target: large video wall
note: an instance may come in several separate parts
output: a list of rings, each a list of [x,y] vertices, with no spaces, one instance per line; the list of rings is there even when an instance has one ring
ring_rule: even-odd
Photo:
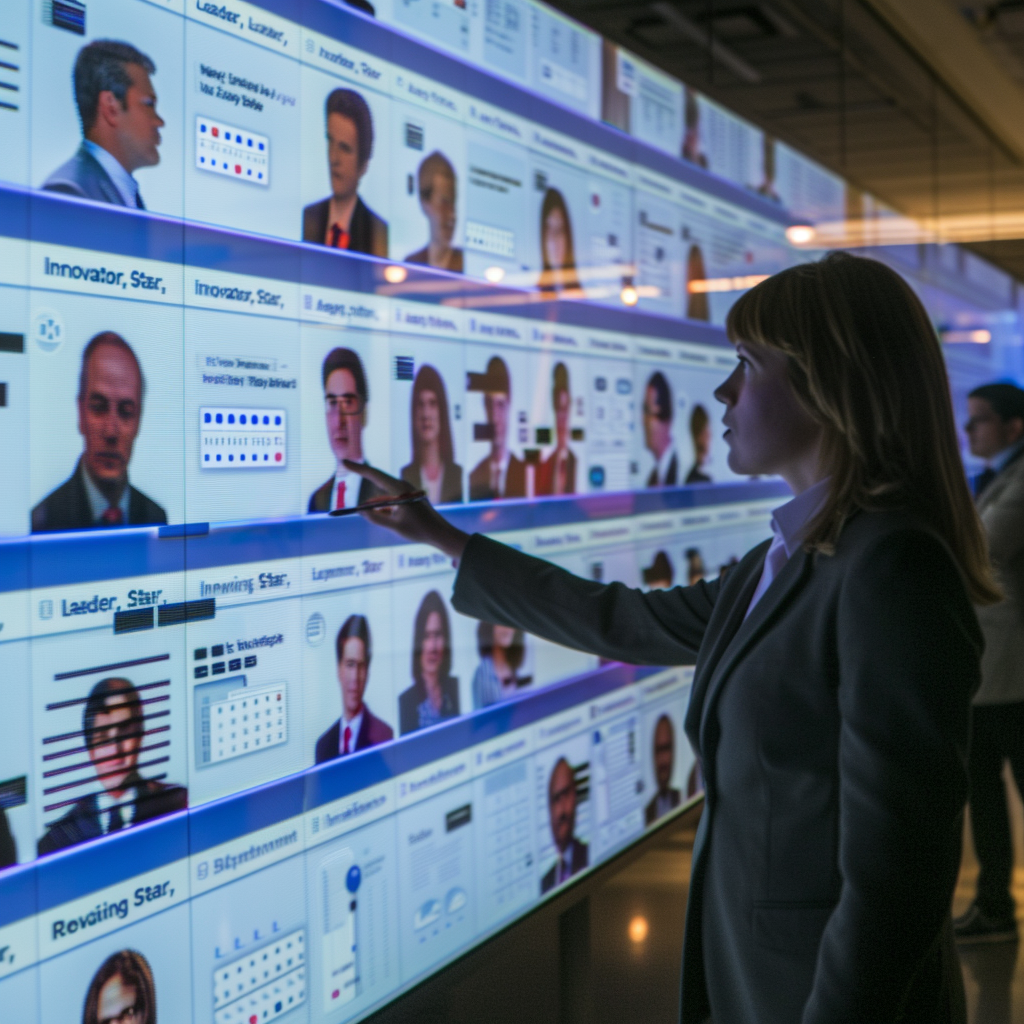
[[[31,1022],[339,1022],[362,1018],[600,864],[698,796],[702,780],[682,729],[691,670],[617,665],[452,610],[450,561],[337,511],[367,497],[341,460],[366,461],[424,489],[462,529],[486,532],[592,579],[663,588],[715,577],[767,534],[770,512],[787,494],[780,481],[737,479],[728,468],[714,392],[735,361],[720,325],[737,292],[803,257],[785,239],[793,220],[843,208],[843,183],[542,5],[526,1],[368,4],[36,0],[5,11],[0,46],[0,372],[0,688],[0,1016]],[[948,319],[969,306],[918,267],[904,269]],[[967,359],[957,381],[985,375],[993,364]]]

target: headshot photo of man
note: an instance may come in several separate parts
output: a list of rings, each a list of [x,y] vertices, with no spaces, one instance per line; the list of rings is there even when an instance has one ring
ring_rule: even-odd
[[[656,793],[645,807],[645,824],[649,826],[665,814],[679,806],[681,799],[680,791],[670,786],[674,764],[675,742],[675,731],[671,720],[667,714],[662,714],[657,720],[653,735],[653,760],[655,780],[658,788]]]
[[[672,430],[673,408],[671,389],[662,371],[655,371],[648,380],[645,390],[643,410],[644,445],[654,458],[655,464],[646,481],[647,488],[677,485],[679,476],[678,461],[673,445]]]
[[[156,70],[153,60],[128,43],[111,40],[96,40],[79,50],[73,70],[74,93],[82,130],[82,141],[76,153],[48,177],[41,187],[46,190],[138,209],[146,209],[133,172],[159,164],[160,129],[165,123],[156,111],[156,95],[150,77]]]
[[[331,196],[303,208],[302,241],[386,258],[388,254],[388,224],[370,209],[358,194],[359,185],[368,168],[373,151],[374,133],[372,114],[366,100],[355,90],[339,88],[329,94],[326,101],[326,137]]]
[[[483,392],[487,424],[476,427],[478,438],[482,433],[491,442],[491,451],[470,473],[470,501],[483,501],[526,496],[525,463],[510,452],[508,445],[509,423],[511,412],[511,388],[509,372],[504,360],[494,355],[489,361],[484,374],[468,373],[468,391]]]
[[[394,736],[393,730],[371,712],[364,700],[372,655],[372,643],[368,619],[356,613],[345,620],[336,638],[336,670],[341,696],[342,714],[317,740],[315,751],[315,763],[320,764],[392,740]]]
[[[704,406],[698,403],[694,405],[690,418],[689,427],[694,450],[694,463],[687,475],[685,483],[689,485],[714,482],[705,467],[709,459],[712,440],[712,434],[710,417]]]
[[[451,246],[456,224],[456,175],[451,163],[440,151],[434,151],[421,162],[418,170],[417,183],[421,209],[429,227],[429,239],[424,247],[406,257],[406,262],[426,265],[463,274],[463,249]]]
[[[155,984],[151,968],[145,957],[135,950],[125,949],[117,952],[108,957],[93,976],[84,1001],[82,1024],[156,1024],[157,1017]]]
[[[83,440],[83,450],[72,476],[36,505],[31,514],[32,533],[111,527],[167,524],[167,518],[163,508],[129,483],[128,469],[141,423],[145,384],[140,364],[131,346],[117,332],[105,331],[94,336],[83,350],[77,399],[79,432]]]
[[[59,819],[50,826],[38,843],[38,852],[41,856],[187,808],[188,792],[184,787],[142,777],[137,767],[146,734],[143,705],[137,689],[126,677],[107,677],[93,687],[85,703],[82,732],[86,752],[101,787],[98,791],[81,798]]]
[[[549,814],[552,839],[558,853],[558,860],[544,875],[541,882],[541,894],[546,893],[588,866],[589,860],[588,845],[575,837],[577,798],[575,775],[567,760],[562,756],[555,764],[550,775],[548,787]]]
[[[576,456],[569,447],[572,401],[569,372],[565,363],[559,362],[554,366],[551,397],[555,421],[555,448],[540,464],[537,470],[536,495],[561,495],[574,494],[576,490]]]
[[[327,354],[322,366],[326,426],[329,443],[336,460],[336,472],[310,496],[308,513],[327,512],[334,509],[355,507],[377,493],[377,489],[367,480],[348,470],[343,460],[364,463],[362,433],[367,421],[368,387],[365,371],[359,355],[351,349],[338,347]]]

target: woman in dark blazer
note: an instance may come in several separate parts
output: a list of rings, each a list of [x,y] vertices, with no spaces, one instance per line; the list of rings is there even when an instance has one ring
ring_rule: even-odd
[[[453,602],[458,610],[610,658],[666,666],[697,660],[686,731],[704,770],[706,801],[694,849],[683,964],[682,1019],[686,1024],[876,1024],[893,1021],[948,1024],[966,1021],[962,981],[951,933],[950,906],[959,864],[970,700],[979,682],[980,634],[971,601],[990,602],[998,597],[959,458],[945,369],[937,340],[919,300],[897,274],[875,261],[837,254],[775,275],[737,300],[726,323],[740,364],[717,391],[735,473],[780,474],[797,496],[773,516],[773,535],[715,581],[648,593],[586,581],[478,535],[468,538],[421,502],[373,514],[411,538],[431,541],[461,561]],[[355,466],[392,494],[404,488],[371,470]]]
[[[400,477],[415,489],[424,489],[432,504],[446,504],[463,502],[462,467],[454,461],[454,450],[447,397],[444,382],[437,370],[428,364],[422,364],[418,371],[413,385],[410,416],[411,428],[412,461],[401,469]]]
[[[458,679],[451,675],[452,648],[450,623],[443,599],[436,591],[430,591],[423,598],[415,619],[412,659],[413,683],[399,695],[400,733],[404,735],[460,715]]]

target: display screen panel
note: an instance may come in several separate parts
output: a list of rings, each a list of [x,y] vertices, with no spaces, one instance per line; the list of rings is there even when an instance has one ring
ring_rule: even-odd
[[[0,422],[5,493],[0,518],[0,1005],[27,1022],[150,1020],[339,1022],[363,1018],[610,859],[699,797],[703,781],[684,729],[692,668],[623,666],[454,611],[452,562],[355,517],[328,516],[370,494],[343,460],[368,462],[422,489],[462,530],[485,533],[585,578],[650,590],[713,580],[769,534],[770,511],[788,496],[780,481],[741,479],[729,469],[714,391],[736,362],[722,325],[732,300],[762,277],[807,257],[785,240],[798,211],[842,206],[842,184],[713,104],[540,3],[290,3],[36,2],[13,9],[2,30],[0,182]],[[967,308],[939,274],[901,267],[943,318]],[[950,363],[959,392],[993,365],[967,357]],[[999,275],[971,263],[977,288],[996,294]]]

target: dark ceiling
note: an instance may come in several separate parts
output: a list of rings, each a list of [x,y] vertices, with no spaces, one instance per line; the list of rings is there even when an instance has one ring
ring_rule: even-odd
[[[554,0],[557,7],[743,116],[901,212],[911,215],[989,214],[1024,209],[1024,137],[1006,129],[1008,108],[1018,106],[1024,116],[1024,0],[1004,0],[1000,3],[957,3],[953,0],[919,0],[914,6],[925,37],[929,14],[943,17],[941,38],[922,48],[921,36],[886,15],[907,0]],[[1024,240],[974,241],[969,247],[1024,281]],[[972,71],[956,58],[962,52],[989,76],[986,93],[964,88]]]

